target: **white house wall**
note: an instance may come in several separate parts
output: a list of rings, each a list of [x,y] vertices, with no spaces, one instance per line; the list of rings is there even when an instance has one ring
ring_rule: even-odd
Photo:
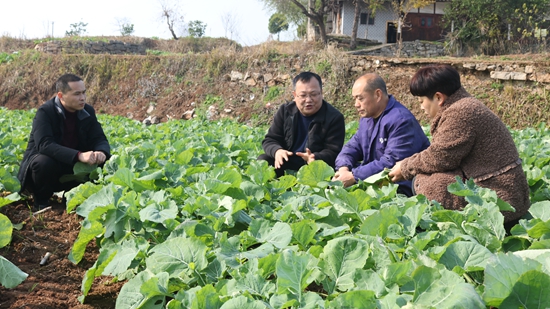
[[[387,23],[396,20],[396,18],[393,13],[388,4],[386,3],[386,8],[377,11],[375,17],[375,21],[374,25],[358,25],[358,32],[357,37],[377,41],[381,43],[386,43],[387,38],[386,34],[387,28]],[[353,24],[355,8],[351,1],[346,1],[343,3],[342,14],[342,22],[339,29],[341,34],[351,36]],[[433,14],[434,10],[433,4],[419,9],[412,9],[409,13],[426,13]],[[444,8],[450,3],[446,2],[436,2],[436,14],[444,14]],[[363,9],[362,13],[367,13],[367,11]]]
[[[409,12],[414,13],[424,13],[433,14],[434,12],[434,4],[430,4],[430,5],[423,7],[419,9],[414,9],[414,8]],[[439,14],[443,15],[444,13],[444,9],[448,4],[449,6],[449,2],[436,2],[435,5],[435,14]]]
[[[386,43],[386,27],[388,21],[394,21],[395,19],[392,12],[388,7],[377,11],[375,16],[374,25],[358,25],[358,29],[357,38],[364,38],[382,43]],[[340,31],[345,35],[351,36],[352,32],[354,16],[354,6],[349,2],[344,2],[342,10],[342,23]],[[361,13],[368,13],[364,9]]]

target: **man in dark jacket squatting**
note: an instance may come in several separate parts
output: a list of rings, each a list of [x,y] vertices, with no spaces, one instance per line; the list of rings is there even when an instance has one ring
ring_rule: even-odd
[[[430,143],[414,115],[391,95],[388,95],[385,82],[380,76],[374,73],[367,73],[356,80],[352,89],[352,95],[355,100],[355,105],[361,118],[357,132],[343,148],[336,159],[336,167],[337,171],[333,179],[342,181],[345,187],[355,184],[358,179],[364,179],[380,172],[385,168],[392,168],[399,161],[427,148]],[[412,196],[411,181],[403,181],[399,182],[398,192],[408,196]]]
[[[57,80],[55,86],[57,95],[39,107],[34,118],[27,148],[24,154],[18,175],[22,190],[28,189],[34,196],[34,206],[36,210],[45,208],[54,192],[69,190],[79,184],[75,182],[61,183],[60,176],[73,173],[73,167],[77,161],[92,165],[102,165],[110,156],[110,146],[101,126],[96,117],[94,108],[86,103],[86,88],[82,79],[74,74],[65,74]]]
[[[297,170],[302,166],[316,160],[321,160],[333,167],[336,157],[342,148],[345,136],[345,123],[343,115],[335,108],[323,99],[322,90],[322,82],[319,75],[309,72],[302,72],[293,79],[294,92],[293,90],[294,101],[282,104],[275,116],[262,144],[265,154],[260,155],[257,159],[266,161],[274,167],[278,178],[283,175],[285,170]]]

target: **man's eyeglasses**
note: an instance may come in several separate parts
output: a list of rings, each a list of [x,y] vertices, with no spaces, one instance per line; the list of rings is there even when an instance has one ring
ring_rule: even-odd
[[[297,95],[298,98],[302,100],[308,99],[307,98],[307,97],[311,98],[313,100],[317,99],[321,94],[320,92],[313,92],[308,94],[304,93]]]

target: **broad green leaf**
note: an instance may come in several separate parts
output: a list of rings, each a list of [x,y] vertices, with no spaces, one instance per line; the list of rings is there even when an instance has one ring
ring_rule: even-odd
[[[393,284],[398,284],[400,287],[411,280],[410,275],[413,267],[411,261],[405,260],[406,261],[397,262],[386,266],[379,272],[382,278],[386,284],[386,286],[390,286]]]
[[[143,285],[156,275],[147,270],[146,270],[141,272],[124,284],[120,291],[116,301],[116,308],[135,309],[139,308],[156,309],[164,308],[165,296],[156,296],[152,298],[146,297],[141,291]]]
[[[339,295],[333,300],[332,300],[327,308],[331,308],[338,309],[343,308],[366,309],[376,308],[376,298],[373,291],[361,290],[354,290]]]
[[[456,265],[467,271],[484,270],[488,260],[494,256],[488,249],[481,245],[473,242],[458,241],[449,245],[441,257],[438,262],[441,263],[447,267],[447,269],[452,270]]]
[[[542,237],[542,236],[546,234],[550,234],[550,219],[549,221],[543,222],[538,222],[533,226],[527,230],[528,235],[533,238],[538,239]],[[537,221],[540,219],[535,219],[531,221]]]
[[[140,291],[145,297],[150,299],[159,296],[171,296],[168,292],[168,285],[169,277],[166,272],[162,272],[151,278],[143,283],[140,289]]]
[[[550,201],[541,201],[532,204],[529,209],[529,213],[534,217],[532,218],[537,218],[545,222],[550,220]]]
[[[481,298],[472,285],[466,283],[456,274],[443,268],[439,271],[433,268],[424,266],[420,266],[411,274],[415,284],[415,290],[413,303],[421,308],[453,308],[476,309],[485,309],[486,306]]]
[[[266,307],[264,303],[258,300],[252,300],[246,297],[242,296],[238,296],[238,297],[230,299],[221,306],[220,309],[265,309]]]
[[[0,208],[2,207],[10,204],[21,199],[21,196],[16,192],[4,197],[0,196]]]
[[[341,237],[329,241],[325,247],[323,252],[320,257],[319,263],[319,267],[334,283],[336,288],[341,291],[346,291],[351,289],[355,286],[354,279],[355,270],[363,268],[369,255],[367,242],[363,240],[351,237]]]
[[[84,220],[80,231],[77,238],[74,243],[70,253],[68,259],[75,264],[78,264],[81,260],[83,258],[86,247],[89,242],[96,237],[104,233],[104,228],[101,222]]]
[[[275,181],[271,182],[270,184],[274,190],[283,191],[284,191],[294,186],[297,182],[297,178],[291,175],[285,175],[281,177],[280,177]]]
[[[240,256],[249,260],[254,259],[262,258],[267,256],[271,254],[275,251],[274,246],[270,243],[264,243],[261,245],[251,250],[247,251],[241,253]]]
[[[248,269],[243,269],[245,272],[242,277],[236,277],[235,282],[235,286],[233,291],[228,290],[229,294],[247,292],[251,294],[267,298],[271,295],[276,291],[276,286],[272,280],[267,280],[261,276],[258,271],[257,267]],[[257,259],[252,260],[257,262]]]
[[[206,285],[196,292],[195,300],[194,299],[190,308],[193,309],[202,309],[219,308],[223,305],[220,299],[220,296],[216,290],[213,286],[209,284],[210,285]]]
[[[268,165],[267,161],[263,160],[255,160],[251,161],[246,171],[246,173],[255,184],[261,185],[265,185],[269,181],[275,178],[276,175],[273,167]]]
[[[419,250],[424,250],[429,243],[434,240],[439,233],[440,232],[434,231],[426,231],[428,232],[423,232],[418,234],[410,240],[410,245]]]
[[[93,194],[84,201],[81,205],[77,207],[76,213],[82,217],[87,218],[90,213],[97,207],[112,205],[116,205],[116,203],[123,193],[120,189],[116,189],[114,185],[110,184],[103,187],[97,192]]]
[[[275,223],[274,227],[270,227],[270,223],[265,220],[253,220],[250,226],[250,230],[254,236],[261,242],[266,242],[270,243],[276,247],[280,249],[285,248],[290,242],[292,238],[292,230],[290,226],[286,223],[280,222]]]
[[[15,193],[20,191],[20,183],[18,179],[10,174],[7,169],[3,168],[1,170],[0,168],[0,191],[4,191],[2,189],[3,186],[6,191]]]
[[[4,247],[10,243],[12,238],[13,225],[8,217],[1,213],[0,214],[0,248]]]
[[[550,293],[548,293],[548,288],[550,285],[550,275],[537,270],[529,270],[520,276],[512,288],[512,290],[508,297],[504,299],[498,308],[524,308],[526,309],[537,308],[541,309],[550,307]]]
[[[334,169],[330,167],[327,163],[321,160],[315,160],[309,164],[301,167],[297,174],[297,182],[304,185],[312,187],[319,187],[320,183],[325,181],[329,181],[334,174]]]
[[[545,240],[535,241],[533,242],[529,248],[530,249],[550,249],[550,239],[543,239]],[[527,248],[522,248],[525,249]]]
[[[135,242],[135,238],[124,242],[123,242],[119,249],[114,256],[110,261],[108,265],[106,265],[102,273],[102,275],[106,276],[111,275],[116,276],[122,273],[127,270],[136,256],[140,251]]]
[[[178,214],[178,208],[175,202],[171,200],[161,203],[155,203],[146,207],[139,211],[140,217],[142,221],[149,221],[159,223],[163,223],[169,219],[175,219]]]
[[[390,205],[390,206],[382,208],[376,211],[365,219],[362,224],[360,233],[366,235],[375,236],[386,237],[389,226],[392,224],[398,223],[398,218],[401,214],[399,210],[396,205]]]
[[[2,256],[0,256],[0,284],[5,287],[9,289],[15,287],[21,283],[26,279],[28,275],[22,271],[16,266]]]
[[[180,152],[176,155],[175,160],[174,162],[178,165],[185,166],[190,162],[193,157],[193,152],[190,150],[186,150],[182,152]]]
[[[389,176],[388,175],[390,171],[390,169],[386,168],[385,169],[378,173],[370,176],[363,180],[365,183],[370,184],[376,184],[385,185],[390,182]]]
[[[550,276],[550,250],[548,249],[539,249],[535,250],[525,250],[512,253],[515,255],[525,259],[530,259],[535,260],[542,264],[544,268],[542,269],[545,270]]]
[[[482,246],[486,247],[489,251],[494,252],[501,247],[501,241],[494,235],[485,229],[480,224],[474,223],[464,223],[463,226],[464,231],[469,235],[475,238]]]
[[[185,175],[185,169],[182,165],[175,164],[168,162],[164,167],[164,175],[167,179],[169,183],[173,185],[178,183],[181,178]]]
[[[291,226],[293,237],[298,243],[301,248],[305,250],[312,240],[313,240],[318,228],[313,220],[303,220],[296,223],[292,223]]]
[[[465,220],[464,215],[457,211],[453,210],[439,210],[432,213],[431,219],[437,222],[450,222],[454,223],[456,227],[460,228]]]
[[[384,282],[381,278],[380,275],[371,269],[358,269],[355,273],[354,280],[357,290],[366,290],[373,291],[376,297],[380,297],[386,293],[386,286]]]
[[[314,258],[308,254],[299,255],[292,251],[288,250],[284,250],[281,254],[276,265],[277,287],[278,293],[283,294],[288,293],[300,302],[302,298],[304,289],[306,288],[309,283],[309,277],[313,271],[313,268],[309,265],[314,262]]]
[[[416,234],[416,229],[428,205],[425,203],[417,203],[416,201],[412,201],[413,205],[407,208],[404,214],[398,218],[399,222],[403,225],[403,231],[406,236],[412,237]],[[412,202],[407,202],[410,203]]]
[[[324,308],[325,302],[322,297],[318,294],[314,292],[306,292],[303,296],[303,297],[300,303],[300,308],[303,309],[315,309]]]
[[[328,199],[331,203],[340,216],[344,214],[353,214],[355,218],[356,218],[362,222],[363,220],[362,215],[360,214],[363,209],[359,209],[359,204],[353,195],[343,188],[342,187],[338,187],[332,190],[327,190],[326,194]]]
[[[162,243],[154,247],[149,251],[152,253],[146,260],[147,268],[154,273],[167,272],[172,277],[176,277],[183,271],[188,271],[201,270],[207,267],[208,263],[206,257],[206,253],[207,247],[200,240],[179,237],[169,239]]]
[[[97,185],[90,182],[85,183],[69,191],[65,195],[67,199],[66,208],[67,213],[69,213],[78,206],[82,204],[89,197],[102,189],[102,185]]]
[[[515,284],[524,273],[533,270],[540,271],[541,267],[542,267],[540,263],[531,259],[524,259],[511,253],[497,253],[494,258],[489,260],[485,269],[485,279],[484,283],[485,287],[483,297],[488,306],[499,307],[505,298],[506,298],[513,292]]]
[[[486,230],[496,237],[500,241],[502,241],[506,235],[506,232],[504,228],[504,217],[499,208],[495,204],[491,203],[485,203],[483,211],[480,211],[480,215],[478,219],[477,218],[477,223],[482,226]]]
[[[111,182],[117,185],[118,185],[129,188],[130,189],[134,189],[133,182],[135,178],[133,173],[127,168],[119,168],[115,173],[110,179]]]

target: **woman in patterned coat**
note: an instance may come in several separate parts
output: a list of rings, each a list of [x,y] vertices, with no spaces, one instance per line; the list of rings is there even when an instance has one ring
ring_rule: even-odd
[[[432,120],[430,129],[432,137],[431,145],[427,149],[397,163],[389,174],[394,182],[404,179],[413,179],[413,188],[416,193],[425,195],[428,199],[439,201],[446,209],[462,209],[466,204],[465,200],[448,192],[447,185],[456,182],[455,176],[459,176],[464,180],[472,178],[477,185],[496,191],[497,196],[515,208],[515,212],[503,211],[505,222],[516,221],[527,212],[530,206],[528,185],[515,144],[509,131],[503,122],[488,108],[481,102],[472,96],[461,86],[459,73],[449,65],[434,65],[422,68],[414,75],[410,83],[410,90],[413,95],[419,97],[423,110]]]

